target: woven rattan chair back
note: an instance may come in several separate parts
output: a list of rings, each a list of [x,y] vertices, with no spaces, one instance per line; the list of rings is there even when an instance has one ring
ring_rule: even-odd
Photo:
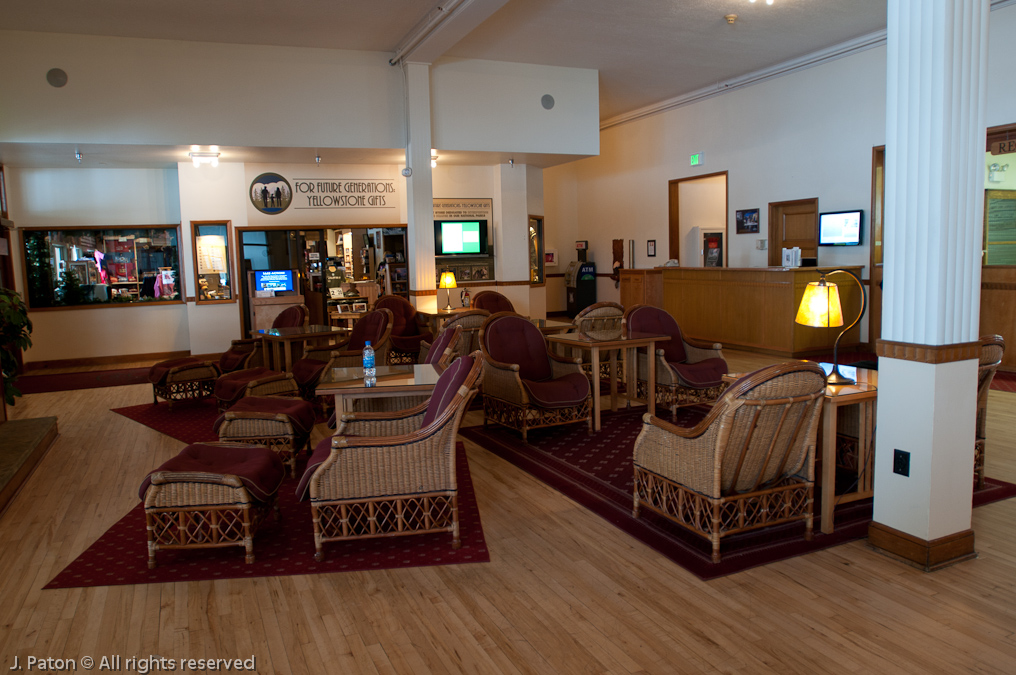
[[[479,337],[480,329],[486,319],[492,313],[482,309],[474,309],[455,314],[455,317],[445,322],[442,330],[447,330],[456,326],[461,327],[462,332],[454,353],[454,357],[464,356],[480,349],[479,344]]]
[[[612,340],[621,338],[623,326],[624,307],[618,303],[610,302],[599,302],[585,308],[576,315],[573,322],[579,333],[595,340]]]

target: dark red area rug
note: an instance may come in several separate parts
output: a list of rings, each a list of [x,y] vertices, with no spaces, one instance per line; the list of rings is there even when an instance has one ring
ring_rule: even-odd
[[[457,448],[457,470],[461,549],[453,550],[451,534],[427,534],[327,543],[324,548],[325,559],[320,564],[314,561],[314,540],[309,502],[298,502],[295,495],[297,480],[287,479],[279,491],[280,523],[269,518],[254,537],[255,563],[245,564],[243,547],[213,549],[160,551],[157,556],[158,568],[149,571],[145,516],[141,502],[46,585],[46,589],[281,576],[487,562],[491,559],[486,545],[465,452],[460,443]]]
[[[215,398],[177,402],[171,410],[167,402],[161,402],[157,404],[145,404],[113,409],[112,412],[119,414],[185,443],[192,443],[218,441],[218,437],[213,431],[214,422],[220,416]]]
[[[642,427],[642,409],[603,414],[601,431],[590,437],[579,424],[529,432],[529,444],[522,442],[519,434],[494,425],[461,429],[460,434],[531,474],[703,579],[715,578],[866,537],[872,514],[872,500],[861,500],[840,506],[835,513],[835,531],[827,535],[819,532],[819,512],[815,513],[813,542],[804,541],[804,522],[775,526],[724,538],[721,563],[711,562],[711,545],[707,540],[647,510],[637,519],[632,516],[633,473],[632,456],[635,439]],[[989,487],[975,494],[975,506],[1016,495],[1016,485],[989,479]],[[684,409],[676,422],[682,426],[693,426],[705,413],[705,407]],[[821,501],[816,493],[816,508]]]
[[[148,383],[147,375],[149,371],[148,367],[139,368],[104,370],[57,374],[24,375],[17,378],[15,385],[24,394],[30,394],[127,385],[143,384]]]

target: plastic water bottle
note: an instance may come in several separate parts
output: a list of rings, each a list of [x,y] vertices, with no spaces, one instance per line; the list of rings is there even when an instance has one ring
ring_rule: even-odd
[[[376,385],[376,377],[375,354],[370,341],[366,341],[363,354],[364,385],[367,387],[372,387]]]

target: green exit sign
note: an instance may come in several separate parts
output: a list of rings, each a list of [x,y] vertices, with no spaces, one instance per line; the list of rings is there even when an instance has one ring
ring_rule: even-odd
[[[704,153],[695,153],[690,156],[690,166],[698,166],[704,163]]]

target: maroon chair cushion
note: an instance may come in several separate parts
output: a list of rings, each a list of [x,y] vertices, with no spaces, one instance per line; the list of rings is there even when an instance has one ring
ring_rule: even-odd
[[[671,367],[678,373],[682,384],[694,388],[707,388],[719,385],[722,381],[722,377],[727,373],[728,367],[726,362],[721,358],[710,358],[694,364],[688,364],[670,363]]]
[[[248,384],[253,381],[278,373],[265,367],[257,367],[224,374],[217,379],[213,390],[216,398],[225,401],[232,402],[241,397]]]
[[[532,401],[542,408],[562,408],[580,405],[589,395],[590,387],[588,378],[582,373],[570,373],[561,377],[547,381],[532,381],[523,379],[522,383]]]
[[[231,348],[225,352],[220,356],[219,364],[220,370],[224,373],[231,372],[241,367],[252,353],[251,351],[246,351],[242,352]]]
[[[315,414],[312,404],[301,399],[277,397],[259,397],[255,396],[243,398],[230,408],[230,412],[263,413],[267,416],[278,414],[286,415],[292,423],[297,434],[305,437],[309,435],[315,423]],[[218,434],[221,426],[225,420],[225,413],[216,420],[213,426],[214,433]]]
[[[454,333],[454,329],[447,329],[440,332],[437,337],[431,345],[430,350],[427,355],[426,363],[432,365],[437,364],[451,340]]]
[[[368,339],[375,348],[387,328],[387,316],[382,312],[372,310],[356,321],[350,335],[349,341],[342,349],[347,350],[359,351],[363,349]]]
[[[315,471],[323,462],[329,458],[331,451],[332,437],[330,436],[323,439],[316,445],[298,485],[296,492],[297,499],[302,501],[309,497],[309,485],[312,477]]]
[[[486,310],[492,314],[505,311],[514,312],[514,307],[510,300],[503,295],[499,293],[491,291],[487,291],[477,294],[473,304],[474,308]]]
[[[471,355],[455,360],[441,375],[436,383],[432,394],[430,398],[421,424],[421,428],[428,426],[444,412],[466,379],[474,363],[474,359]]]
[[[305,310],[300,305],[295,305],[289,307],[281,312],[274,320],[272,326],[274,328],[278,328],[299,327],[303,326],[305,318]]]
[[[390,338],[393,346],[401,351],[414,353],[418,353],[421,348],[421,343],[425,340],[429,341],[433,339],[433,335],[429,332],[421,333],[415,335],[405,336],[397,336],[393,333]]]
[[[321,375],[327,366],[327,362],[315,359],[306,358],[297,360],[294,364],[291,371],[298,385],[304,387],[317,380]]]
[[[391,310],[393,314],[392,336],[413,336],[419,334],[416,318],[416,309],[411,303],[399,296],[386,296],[376,300],[375,309],[385,308]]]
[[[666,361],[670,363],[684,363],[687,359],[679,326],[672,316],[664,310],[654,307],[647,306],[636,309],[629,314],[627,326],[630,332],[635,332],[670,335],[672,339],[658,344],[656,348],[664,351]]]
[[[198,366],[202,366],[207,363],[205,360],[193,357],[182,358],[164,361],[154,364],[150,369],[148,375],[148,380],[153,384],[159,384],[163,383],[168,373],[172,368],[189,365]]]
[[[285,477],[285,467],[275,452],[263,447],[222,447],[199,443],[186,446],[179,454],[164,463],[153,472],[200,472],[218,474],[230,474],[238,476],[253,498],[263,502],[267,500],[275,494]],[[139,494],[142,502],[151,483],[151,472],[140,485]]]
[[[484,338],[488,352],[495,361],[510,364],[518,364],[520,377],[525,380],[544,381],[552,378],[552,372],[544,336],[536,326],[526,318],[517,316],[506,316],[489,323],[484,331]]]

